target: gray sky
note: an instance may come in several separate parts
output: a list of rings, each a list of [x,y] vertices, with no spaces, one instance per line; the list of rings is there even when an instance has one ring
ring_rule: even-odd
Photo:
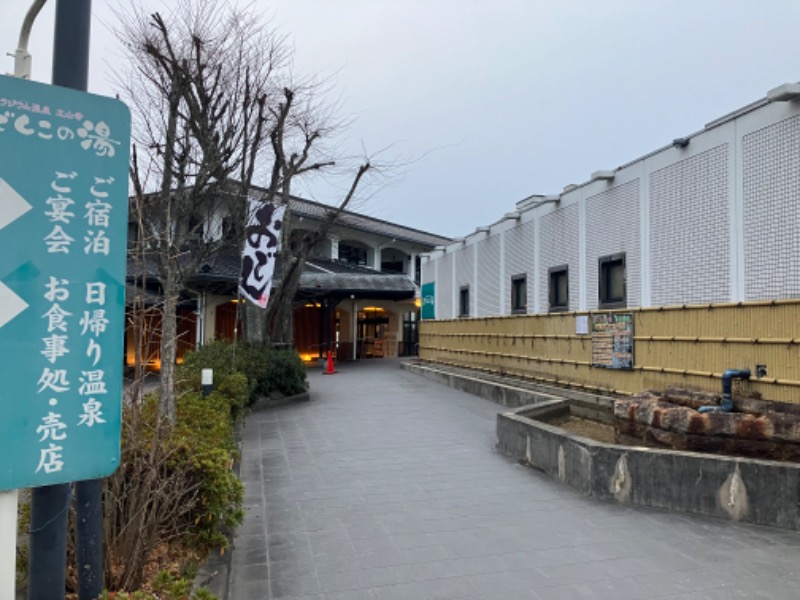
[[[796,48],[800,3],[795,0],[387,0],[259,0],[252,4],[271,18],[273,26],[288,34],[295,49],[295,71],[333,76],[346,114],[355,120],[342,144],[350,152],[388,150],[382,157],[399,163],[390,184],[381,185],[359,209],[374,216],[441,234],[457,237],[498,219],[526,195],[558,193],[566,184],[585,182],[592,171],[614,168],[702,127],[705,123],[763,96],[769,88],[800,79],[800,56]],[[107,72],[115,66],[112,1],[94,0],[90,91],[108,95],[114,93]],[[55,0],[49,0],[34,28],[30,48],[34,56],[33,79],[49,82]],[[20,24],[32,0],[1,0],[0,38],[3,52],[15,50]],[[337,202],[337,188],[322,179],[294,188],[297,193],[322,201]],[[145,6],[168,7],[172,0],[147,1]],[[12,71],[12,58],[6,58],[2,70]]]

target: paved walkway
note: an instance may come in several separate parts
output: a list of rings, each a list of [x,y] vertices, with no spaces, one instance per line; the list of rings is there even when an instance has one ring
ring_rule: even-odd
[[[318,370],[310,373],[312,402],[253,414],[247,420],[241,473],[246,485],[246,520],[235,537],[229,600],[319,600],[532,599],[545,600],[582,599],[637,600],[658,599],[792,599],[800,598],[800,534],[604,503],[587,499],[533,470],[517,464],[495,451],[495,415],[499,407],[485,400],[446,388],[401,370],[395,359],[340,366],[341,373],[326,377]]]

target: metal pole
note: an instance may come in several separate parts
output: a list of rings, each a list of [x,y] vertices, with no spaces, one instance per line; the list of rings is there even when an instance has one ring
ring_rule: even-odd
[[[91,0],[57,0],[56,8],[52,80],[52,84],[79,90],[86,91],[88,84],[89,51],[91,18]]]
[[[102,523],[103,516],[102,503],[102,481],[98,479],[75,482],[76,496],[76,531],[77,553],[76,560],[78,568],[78,588],[79,600],[96,600],[102,592],[103,586],[103,546]]]
[[[67,518],[71,492],[70,484],[61,484],[33,489],[31,501],[31,521],[29,539],[30,562],[29,567],[28,600],[65,600],[65,586],[67,527]]]
[[[53,65],[53,84],[84,91],[88,89],[88,78],[91,29],[91,0],[57,0]],[[76,530],[79,600],[94,600],[101,594],[103,586],[102,523],[102,480],[97,479],[76,482]]]
[[[40,518],[35,522],[32,512],[29,600],[63,599],[66,552],[67,505],[70,493],[70,484],[33,489],[32,510],[39,506]],[[55,20],[52,84],[83,91],[87,90],[91,20],[91,0],[57,0]],[[77,552],[80,600],[94,600],[102,591],[102,484],[100,480],[76,482],[77,505],[76,510]],[[39,588],[36,580],[49,580],[46,588]],[[61,512],[55,512],[57,506]]]
[[[32,68],[31,62],[32,62],[31,56],[27,49],[29,38],[33,24],[38,14],[47,0],[35,0],[29,9],[24,19],[20,32],[19,40],[16,51],[14,55],[15,60],[14,65],[14,76],[25,79],[30,79]]]
[[[351,294],[352,304],[352,314],[353,346],[352,357],[353,361],[357,361],[358,325],[358,318],[357,303]]]

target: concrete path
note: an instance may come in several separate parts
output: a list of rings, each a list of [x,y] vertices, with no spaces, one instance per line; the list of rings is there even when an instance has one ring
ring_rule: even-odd
[[[340,373],[326,377],[318,370],[311,372],[312,402],[253,414],[247,419],[241,473],[246,486],[246,520],[235,537],[229,600],[312,600],[539,599],[677,600],[796,599],[800,596],[800,534],[598,502],[585,498],[538,473],[515,463],[495,451],[495,415],[499,407],[485,400],[446,388],[401,370],[397,360],[374,360],[340,367]]]

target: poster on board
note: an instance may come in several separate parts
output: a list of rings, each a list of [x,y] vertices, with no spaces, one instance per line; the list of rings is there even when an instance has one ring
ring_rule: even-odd
[[[591,321],[592,365],[596,367],[615,369],[633,369],[633,313],[604,313],[602,314],[593,314]]]

